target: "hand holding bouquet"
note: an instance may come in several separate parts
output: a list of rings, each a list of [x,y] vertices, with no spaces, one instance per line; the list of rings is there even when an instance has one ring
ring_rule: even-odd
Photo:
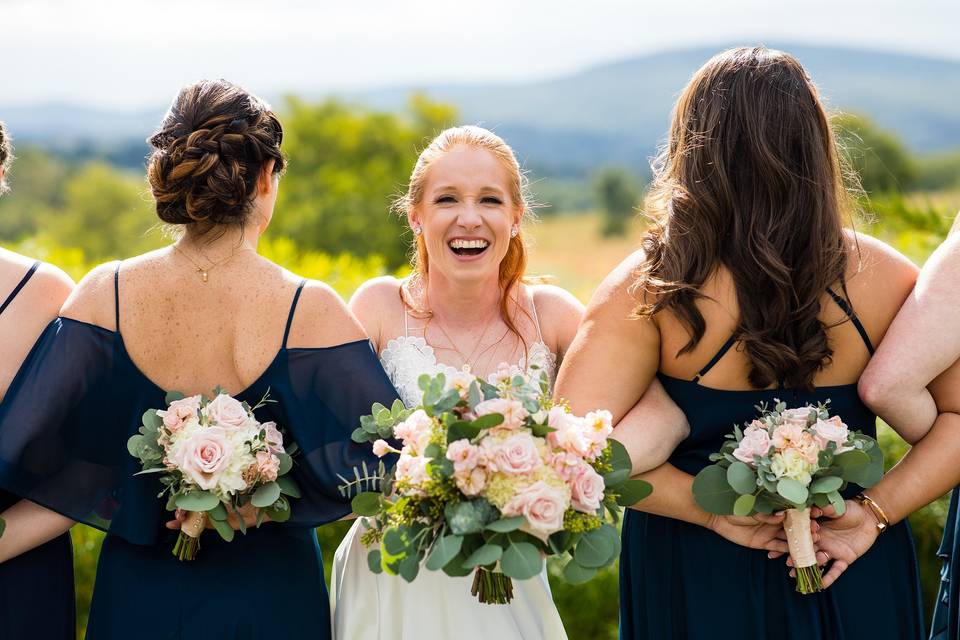
[[[284,448],[282,435],[274,422],[259,423],[254,416],[254,410],[269,402],[268,394],[253,408],[216,388],[212,401],[200,395],[187,397],[175,392],[167,393],[167,410],[150,409],[143,414],[141,430],[128,441],[128,451],[142,462],[143,470],[137,474],[159,473],[163,489],[158,497],[168,494],[166,508],[171,511],[178,509],[188,512],[173,552],[181,560],[193,560],[199,547],[199,539],[208,519],[224,540],[231,541],[235,532],[228,522],[229,510],[238,515],[239,527],[244,534],[247,530],[239,510],[249,505],[258,509],[257,526],[267,517],[274,521],[284,521],[290,518],[290,505],[287,497],[300,497],[299,489],[289,474],[296,444]]]
[[[549,398],[545,378],[536,384],[523,376],[504,376],[496,387],[463,371],[449,378],[422,376],[418,382],[424,393],[422,406],[408,411],[398,400],[391,409],[376,404],[354,433],[354,441],[373,442],[375,455],[399,454],[395,468],[387,474],[380,463],[380,492],[359,493],[352,501],[356,513],[373,517],[372,527],[361,540],[376,545],[367,558],[373,572],[385,571],[413,581],[424,559],[428,570],[441,570],[452,576],[475,575],[472,592],[483,603],[508,603],[512,597],[512,579],[528,579],[540,573],[545,555],[570,555],[563,574],[569,581],[581,584],[617,558],[620,548],[618,531],[608,520],[617,521],[622,507],[634,504],[651,492],[649,483],[629,479],[631,463],[625,447],[609,437],[612,429],[610,412],[600,410],[579,418]],[[341,488],[345,495],[371,478],[358,475]]]
[[[816,562],[810,526],[810,507],[832,505],[839,516],[844,513],[845,503],[841,493],[850,482],[868,488],[879,481],[883,473],[882,452],[874,439],[849,429],[839,416],[830,416],[826,404],[788,409],[785,403],[778,402],[772,411],[759,407],[761,417],[749,423],[742,432],[736,425],[719,452],[709,456],[716,463],[701,470],[694,480],[693,491],[697,504],[712,514],[746,516],[786,509],[784,527],[790,552],[796,571],[798,592],[807,594],[822,590],[821,571]]]

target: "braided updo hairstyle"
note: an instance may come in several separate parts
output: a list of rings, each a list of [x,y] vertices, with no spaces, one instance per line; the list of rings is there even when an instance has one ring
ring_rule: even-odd
[[[12,147],[9,135],[5,127],[4,123],[0,120],[0,166],[3,170],[4,176],[0,178],[0,196],[9,190],[6,180],[6,173],[13,159]]]
[[[282,128],[278,119],[265,102],[238,86],[223,80],[199,82],[182,88],[164,118],[160,130],[147,141],[154,147],[148,163],[148,178],[156,204],[158,217],[164,222],[177,225],[198,225],[202,230],[222,225],[244,225],[257,192],[257,183],[264,165],[273,159],[273,174],[281,174],[286,163],[281,152]]]

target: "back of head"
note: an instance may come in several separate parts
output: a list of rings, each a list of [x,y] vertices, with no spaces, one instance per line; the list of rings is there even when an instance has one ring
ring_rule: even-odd
[[[826,114],[810,78],[796,59],[785,53],[760,47],[733,49],[717,55],[697,71],[675,105],[668,144],[659,157],[645,209],[655,220],[642,241],[646,254],[637,284],[648,294],[638,313],[647,314],[670,308],[688,328],[691,338],[680,353],[692,350],[705,333],[704,319],[695,306],[700,286],[719,268],[726,268],[733,278],[740,307],[738,334],[751,361],[750,384],[759,389],[781,380],[795,388],[810,388],[815,373],[828,362],[831,352],[819,314],[821,297],[830,285],[843,279],[848,258],[841,220],[849,205],[836,146]]]
[[[13,160],[13,153],[12,144],[4,123],[0,120],[0,169],[3,169],[0,173],[0,195],[6,193],[9,189],[6,179],[6,174]]]
[[[273,159],[275,174],[283,171],[285,161],[281,152],[282,129],[278,119],[265,102],[238,86],[223,80],[198,82],[181,89],[156,133],[147,141],[155,148],[148,163],[148,178],[156,204],[158,217],[164,222],[204,230],[223,225],[244,225],[257,192],[257,181],[265,164]]]

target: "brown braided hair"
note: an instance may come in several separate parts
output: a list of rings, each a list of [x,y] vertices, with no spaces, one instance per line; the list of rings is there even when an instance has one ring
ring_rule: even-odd
[[[203,230],[222,225],[242,225],[248,216],[263,166],[270,160],[274,161],[273,172],[279,175],[285,168],[285,159],[281,152],[282,128],[278,119],[265,102],[242,88],[224,80],[204,81],[185,86],[178,94],[157,132],[147,140],[155,148],[148,162],[148,178],[156,204],[158,217],[170,225],[200,225]]]
[[[1,120],[0,122],[0,166],[3,170],[4,175],[0,180],[0,196],[10,190],[6,180],[6,174],[14,158],[11,141],[5,125]]]
[[[703,296],[699,289],[718,268],[726,268],[732,276],[739,307],[737,337],[750,361],[749,383],[760,390],[782,380],[787,387],[809,389],[816,373],[828,363],[832,355],[824,323],[819,319],[822,298],[827,288],[843,281],[849,254],[842,226],[851,209],[835,139],[814,85],[796,58],[782,52],[761,47],[732,49],[716,55],[695,73],[674,107],[668,143],[656,162],[654,178],[644,208],[653,221],[641,241],[645,254],[635,286],[644,299],[636,311],[642,317],[670,309],[686,327],[691,337],[677,355],[692,351],[705,334],[705,320],[694,303]]]

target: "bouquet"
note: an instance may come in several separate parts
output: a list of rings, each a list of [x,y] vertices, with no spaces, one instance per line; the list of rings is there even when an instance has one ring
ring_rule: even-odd
[[[159,473],[163,489],[157,497],[167,494],[166,510],[180,509],[188,513],[172,552],[182,561],[193,560],[200,546],[199,539],[208,518],[223,539],[230,542],[235,532],[228,522],[229,511],[236,513],[241,531],[246,534],[246,526],[238,511],[249,504],[258,509],[257,527],[267,515],[274,521],[284,521],[290,518],[289,498],[300,498],[300,490],[288,473],[292,467],[292,456],[297,446],[292,443],[285,450],[282,435],[274,422],[258,423],[254,411],[269,402],[269,392],[252,408],[217,388],[212,400],[200,395],[187,397],[177,392],[168,393],[165,400],[168,406],[165,410],[150,409],[144,413],[139,431],[128,440],[128,451],[142,463],[143,469],[138,474]]]
[[[756,513],[769,514],[776,510],[786,509],[784,527],[790,552],[796,571],[798,593],[807,594],[822,590],[821,571],[816,561],[810,526],[810,507],[832,505],[839,516],[845,512],[845,503],[841,493],[850,482],[868,488],[879,481],[883,473],[882,452],[874,439],[849,429],[839,416],[829,416],[828,403],[787,409],[786,404],[777,400],[773,411],[759,405],[760,418],[752,421],[742,431],[736,425],[719,452],[709,456],[715,464],[706,467],[694,478],[693,491],[697,503],[708,512],[720,515],[750,516]]]
[[[623,445],[609,437],[612,431],[610,412],[600,410],[579,418],[550,398],[545,375],[538,382],[504,371],[495,386],[464,371],[451,376],[421,376],[418,382],[424,393],[422,404],[412,411],[397,400],[391,408],[376,404],[352,436],[356,442],[372,442],[375,455],[399,454],[394,468],[387,472],[382,460],[376,472],[354,470],[354,480],[343,478],[342,495],[379,486],[379,491],[361,491],[352,500],[354,511],[373,520],[360,541],[375,546],[368,554],[369,569],[414,580],[422,564],[451,576],[474,575],[472,592],[481,602],[503,604],[512,600],[512,579],[528,579],[540,573],[546,555],[570,556],[563,573],[571,583],[583,583],[614,561],[620,552],[619,534],[614,526],[623,506],[633,505],[652,491],[648,483],[630,479],[631,461]]]

